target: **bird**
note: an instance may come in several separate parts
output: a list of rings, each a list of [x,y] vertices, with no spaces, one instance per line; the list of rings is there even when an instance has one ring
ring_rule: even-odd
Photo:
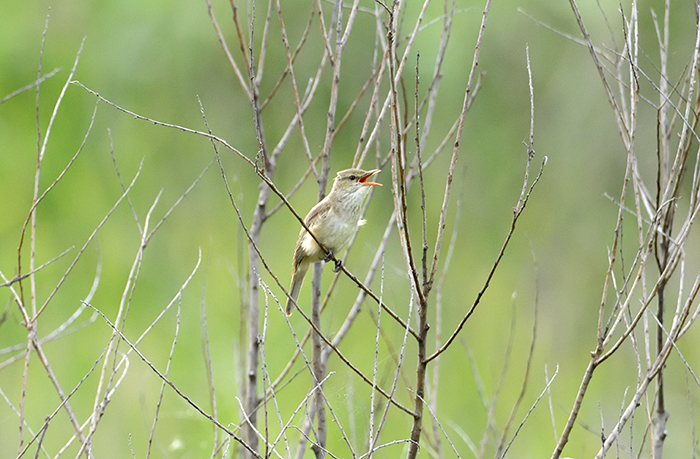
[[[381,170],[377,169],[366,171],[355,167],[337,172],[332,188],[329,194],[312,208],[305,217],[304,222],[309,229],[326,250],[320,247],[316,241],[303,226],[300,231],[294,252],[292,267],[292,279],[285,310],[287,316],[292,314],[303,283],[304,278],[311,263],[331,260],[349,241],[359,226],[366,222],[361,218],[362,208],[372,186],[383,186],[379,183],[372,182],[368,179]],[[337,260],[333,272],[338,272],[342,265],[342,260]]]

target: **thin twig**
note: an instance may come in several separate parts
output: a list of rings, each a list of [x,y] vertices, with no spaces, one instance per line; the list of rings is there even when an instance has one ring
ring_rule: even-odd
[[[152,364],[128,339],[100,310],[89,304],[87,305],[97,312],[101,316],[114,332],[118,334],[121,340],[129,346],[133,352],[137,354],[142,361],[163,381],[174,390],[176,394],[203,416],[239,443],[256,458],[261,458],[261,456],[231,430],[227,427],[223,425],[211,415],[206,412],[195,403],[186,395],[171,381]]]
[[[33,88],[34,87],[39,85],[46,80],[50,78],[60,71],[60,68],[56,68],[48,73],[41,76],[36,80],[28,85],[14,91],[6,96],[0,100],[0,104],[4,103],[8,101],[18,95]]]
[[[430,362],[447,349],[457,336],[480,302],[490,283],[510,241],[514,232],[516,224],[525,207],[534,188],[539,181],[543,173],[548,157],[544,157],[538,174],[528,188],[528,190],[519,204],[514,210],[514,214],[509,231],[490,271],[482,288],[478,293],[472,305],[453,332],[441,347],[432,354],[426,358],[426,362]],[[528,163],[530,162],[531,158],[529,158]]]

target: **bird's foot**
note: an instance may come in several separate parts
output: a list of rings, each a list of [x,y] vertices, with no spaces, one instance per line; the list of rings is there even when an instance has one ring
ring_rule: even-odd
[[[329,249],[328,252],[321,261],[328,262],[335,258],[333,249]],[[340,271],[343,265],[343,261],[340,259],[336,259],[335,261],[335,265],[332,272],[336,273]]]
[[[334,251],[331,249],[330,248],[323,258],[322,261],[326,262],[331,261],[334,257]]]

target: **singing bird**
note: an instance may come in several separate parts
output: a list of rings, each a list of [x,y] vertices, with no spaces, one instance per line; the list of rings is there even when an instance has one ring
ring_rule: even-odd
[[[322,245],[329,251],[330,256],[323,250],[305,228],[301,229],[294,253],[292,271],[292,280],[285,310],[287,315],[291,315],[294,310],[294,304],[298,298],[305,275],[311,263],[330,260],[332,255],[340,251],[351,239],[358,226],[364,224],[364,220],[360,219],[362,208],[372,186],[382,186],[378,183],[367,181],[371,176],[377,173],[379,169],[367,171],[360,169],[347,169],[337,173],[330,193],[310,210],[304,220],[305,224]],[[340,269],[342,261],[337,260],[334,273]]]

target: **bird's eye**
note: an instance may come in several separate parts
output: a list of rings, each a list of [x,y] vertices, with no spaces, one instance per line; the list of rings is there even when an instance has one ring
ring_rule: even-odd
[[[350,175],[352,176],[349,176],[349,178],[352,182],[353,181],[357,179],[357,176],[354,175]]]

